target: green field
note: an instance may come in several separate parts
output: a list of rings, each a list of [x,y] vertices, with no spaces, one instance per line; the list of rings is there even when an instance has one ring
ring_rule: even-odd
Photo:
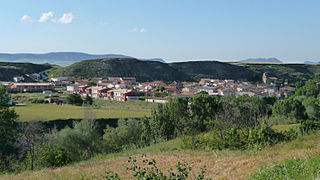
[[[47,121],[59,119],[81,119],[85,117],[94,118],[121,118],[138,117],[151,116],[151,110],[126,109],[102,108],[83,107],[73,106],[63,106],[47,104],[31,104],[24,106],[18,106],[14,107],[14,108],[19,116],[19,121]]]

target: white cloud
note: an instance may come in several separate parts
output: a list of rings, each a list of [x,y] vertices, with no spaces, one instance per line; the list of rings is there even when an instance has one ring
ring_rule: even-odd
[[[59,23],[68,24],[73,22],[74,17],[72,13],[64,13],[60,19],[56,19],[54,13],[55,12],[50,11],[46,13],[42,13],[41,17],[36,21],[29,16],[28,15],[24,15],[21,19],[21,20],[23,23],[32,22],[41,22],[39,23],[48,22],[50,21],[54,23]]]
[[[129,32],[136,32],[137,30],[137,28],[132,28],[134,29],[129,30]]]
[[[134,28],[128,31],[131,32],[138,32],[143,33],[147,32],[147,29],[143,28],[142,28],[139,30],[138,28]]]
[[[46,13],[43,13],[39,20],[39,22],[42,22],[40,23],[45,22],[46,22],[50,20],[54,21],[54,13],[50,11],[51,12]]]
[[[142,33],[147,32],[147,29],[143,28],[139,31]]]
[[[30,16],[26,15],[24,15],[21,19],[21,21],[25,23],[29,22],[33,22],[33,20]]]
[[[60,24],[61,23],[67,24],[72,23],[72,22],[74,18],[73,14],[71,13],[64,13],[63,15],[59,20]]]

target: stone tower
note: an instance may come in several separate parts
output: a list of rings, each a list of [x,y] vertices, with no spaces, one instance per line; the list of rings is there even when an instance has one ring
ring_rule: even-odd
[[[262,78],[263,83],[266,84],[267,84],[267,77],[265,72],[264,71]]]

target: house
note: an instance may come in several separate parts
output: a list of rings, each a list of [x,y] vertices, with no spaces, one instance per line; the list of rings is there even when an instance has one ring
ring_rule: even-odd
[[[160,81],[155,81],[148,84],[151,85],[153,87],[161,86],[165,87],[166,85],[164,82]]]
[[[132,84],[136,83],[136,78],[134,77],[122,77],[121,79],[122,83]]]
[[[11,87],[11,92],[37,92],[50,91],[54,91],[54,84],[50,83],[13,83]]]
[[[66,81],[69,79],[66,77],[53,77],[55,78],[51,78],[50,81],[53,82],[59,82]]]
[[[91,86],[85,85],[80,85],[82,86],[78,86],[78,92],[81,93],[86,93],[86,89],[90,87]]]
[[[68,85],[67,87],[67,91],[71,93],[75,93],[79,91],[79,86],[81,85],[77,84],[71,84],[73,85]]]
[[[66,104],[66,99],[62,97],[52,97],[50,94],[50,97],[45,99],[45,101],[49,101],[47,102],[58,105]]]
[[[18,77],[14,77],[13,80],[13,81],[17,83],[18,82],[23,82],[25,80],[23,76],[16,76]]]
[[[118,90],[111,90],[107,91],[107,98],[110,100],[122,101],[126,101],[139,100],[139,94],[137,92],[126,89],[120,89]]]
[[[158,103],[167,103],[168,102],[168,98],[155,97],[151,97],[149,99],[148,97],[145,101],[147,102]]]
[[[110,89],[102,86],[94,86],[92,87],[91,88],[91,96],[94,98],[100,98],[107,97],[107,94]]]
[[[81,84],[79,85],[83,84],[81,85],[86,84],[90,81],[87,79],[79,79],[81,80],[77,80],[76,79],[75,84]]]

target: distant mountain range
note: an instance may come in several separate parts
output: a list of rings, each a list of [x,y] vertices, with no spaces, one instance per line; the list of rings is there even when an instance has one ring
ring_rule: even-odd
[[[254,63],[284,63],[276,58],[250,58],[248,59],[239,61],[239,62]]]
[[[304,61],[304,64],[320,64],[320,62],[306,61]]]
[[[85,53],[75,52],[52,52],[50,53],[41,54],[25,53],[17,53],[13,54],[5,53],[0,53],[0,61],[21,62],[27,62],[31,63],[42,64],[46,63],[60,65],[64,66],[74,64],[72,63],[78,62],[84,60],[92,59],[113,58],[134,58],[132,57],[123,55],[115,54],[103,54],[97,55]],[[166,63],[163,59],[157,58],[153,58],[155,59],[140,59],[138,60],[147,61],[157,61],[159,62]]]

